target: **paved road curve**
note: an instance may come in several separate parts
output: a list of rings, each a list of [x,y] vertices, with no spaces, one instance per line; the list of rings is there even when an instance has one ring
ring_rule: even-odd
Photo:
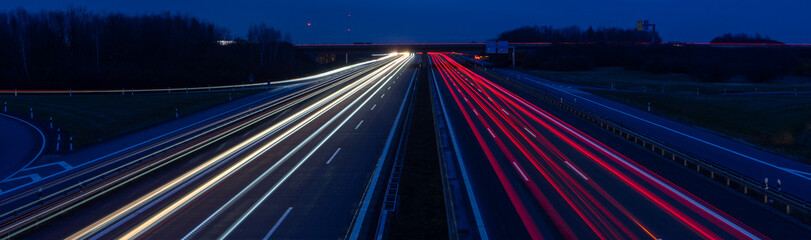
[[[0,114],[0,129],[3,129],[0,133],[0,156],[2,156],[2,164],[0,164],[0,179],[5,179],[19,169],[36,159],[42,152],[46,141],[42,131],[38,129],[33,125],[20,118],[4,114]]]

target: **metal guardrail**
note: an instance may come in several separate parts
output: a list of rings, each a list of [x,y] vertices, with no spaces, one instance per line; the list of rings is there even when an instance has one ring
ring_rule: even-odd
[[[414,84],[411,96],[408,96],[408,110],[403,118],[404,120],[398,144],[389,178],[386,187],[384,194],[382,210],[381,209],[375,240],[388,239],[391,225],[391,218],[397,214],[397,208],[399,205],[399,194],[400,180],[402,175],[402,171],[407,149],[407,143],[411,126],[415,99],[418,88],[418,84]]]
[[[646,149],[687,168],[694,169],[699,173],[753,198],[779,210],[807,224],[811,224],[811,202],[800,198],[776,188],[764,185],[758,180],[736,172],[724,166],[683,150],[659,140],[629,129],[618,123],[613,122],[586,109],[574,102],[567,101],[560,97],[546,90],[538,89],[533,89],[511,81],[498,78],[496,79],[538,99],[543,100],[566,111],[570,112],[620,136],[641,146]],[[491,75],[496,76],[496,74],[484,71]]]
[[[443,109],[441,106],[438,90],[431,81],[429,75],[429,86],[432,105],[434,124],[439,162],[442,178],[443,189],[448,227],[449,239],[453,240],[460,239],[476,239],[477,233],[472,207],[465,199],[466,194],[462,171],[456,161],[462,161],[462,159],[458,159],[453,144],[451,133],[449,129],[449,123],[445,120]],[[432,66],[427,69],[434,69]]]
[[[18,234],[33,226],[22,226],[22,231],[18,228],[11,229],[7,227],[20,219],[26,218],[33,214],[31,211],[39,208],[53,206],[56,202],[87,193],[100,185],[116,185],[112,187],[120,187],[134,179],[125,179],[119,184],[109,183],[118,177],[130,173],[140,177],[156,169],[166,165],[199,149],[226,138],[238,131],[222,132],[216,128],[203,132],[202,134],[210,133],[215,131],[219,133],[217,137],[211,138],[207,141],[199,141],[199,134],[188,140],[192,142],[181,141],[162,148],[158,151],[140,157],[97,175],[85,179],[76,184],[57,190],[53,193],[46,196],[40,196],[35,200],[14,209],[0,214],[1,223],[0,230],[0,235],[4,238]],[[284,106],[290,106],[305,100],[308,96],[316,96],[327,89],[318,87],[330,84],[340,84],[341,80],[348,79],[352,76],[365,73],[366,71],[354,71],[340,77],[337,81],[332,81],[312,86],[314,92],[307,90],[302,91],[274,102],[281,103],[292,99],[293,103]],[[143,169],[138,169],[141,164],[161,154],[173,155],[165,161],[155,162]],[[202,145],[202,147],[196,147],[191,151],[174,151],[176,147],[187,143],[191,144]],[[261,112],[275,107],[278,105],[269,103],[263,108],[248,109],[243,112],[247,114]],[[77,204],[82,204],[113,189],[103,189],[99,194],[84,199]],[[246,123],[250,125],[259,122],[265,118],[261,118]],[[273,111],[275,113],[282,111],[287,107],[282,107]],[[21,197],[29,197],[35,192],[31,191]],[[77,205],[73,205],[59,212],[62,213]],[[43,221],[43,219],[32,220],[37,224]],[[239,117],[228,124],[244,119]],[[240,130],[246,128],[242,126],[236,130]],[[46,216],[47,220],[54,216]],[[301,99],[303,95],[305,99]],[[270,116],[274,114],[266,114]]]

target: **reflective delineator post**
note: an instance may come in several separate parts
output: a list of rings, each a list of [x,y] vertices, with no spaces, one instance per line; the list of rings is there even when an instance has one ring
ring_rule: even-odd
[[[69,96],[72,96],[72,89],[69,89]]]
[[[768,182],[768,178],[765,178],[764,181],[763,186],[765,190],[768,190],[769,189]]]
[[[232,99],[231,93],[230,92],[229,95],[229,103]]]
[[[61,139],[61,129],[59,128],[57,128],[57,138],[56,147],[56,151],[60,151],[59,150]]]
[[[49,117],[49,123],[51,130],[53,127],[53,118],[51,117]]]
[[[179,118],[178,108],[175,108],[176,119],[177,118]]]
[[[72,141],[73,137],[69,137],[69,150],[72,151],[73,151],[73,145]]]
[[[4,101],[4,112],[7,112],[7,103],[8,102]]]
[[[651,110],[651,104],[652,103],[648,102],[647,107],[647,111],[650,112]]]
[[[778,191],[782,191],[782,184],[781,179],[777,179],[777,189]]]
[[[33,108],[30,108],[30,118],[33,119],[34,119]]]

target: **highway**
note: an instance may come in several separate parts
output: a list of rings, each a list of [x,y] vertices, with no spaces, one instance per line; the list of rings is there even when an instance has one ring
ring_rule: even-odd
[[[811,235],[807,227],[788,217],[710,180],[663,160],[658,156],[545,103],[512,91],[460,64],[448,54],[429,53],[433,68],[430,76],[452,135],[453,143],[458,150],[460,170],[466,172],[472,226],[478,226],[476,236],[485,239],[768,239],[788,239]]]
[[[227,122],[218,122],[221,126],[212,131],[193,137],[191,141],[111,178],[97,182],[39,209],[43,213],[56,212],[81,202],[80,206],[25,233],[24,238],[66,238],[70,239],[145,238],[196,239],[221,238],[237,239],[252,238],[356,238],[373,234],[381,189],[391,165],[388,159],[396,139],[396,129],[403,124],[402,116],[413,87],[416,58],[414,54],[400,53],[384,57],[381,62],[353,69],[346,74],[306,85],[303,89],[273,100],[272,106],[256,106],[243,118]],[[124,191],[105,191],[117,184],[116,180],[133,178],[153,163],[166,165],[150,171],[148,176],[128,183]],[[103,193],[103,197],[87,202],[79,201],[86,196],[95,196]],[[205,144],[214,138],[222,138],[216,145]],[[186,152],[188,148],[200,149],[190,153]],[[4,224],[12,227],[20,221]]]
[[[5,178],[41,155],[46,145],[45,135],[40,129],[24,120],[14,116],[0,113],[0,125],[3,130],[0,134],[0,154],[3,158],[4,162],[0,168],[0,178]]]

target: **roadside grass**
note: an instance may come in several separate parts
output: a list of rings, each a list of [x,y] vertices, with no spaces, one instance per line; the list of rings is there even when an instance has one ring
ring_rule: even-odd
[[[696,96],[630,93],[603,91],[589,91],[598,95],[641,109],[647,109],[647,102],[651,103],[652,112],[681,122],[709,129],[746,142],[764,147],[783,154],[794,156],[795,160],[811,165],[811,97],[775,96],[722,96],[712,95]]]
[[[721,95],[725,87],[728,93],[741,92],[753,92],[756,87],[760,91],[793,91],[794,87],[801,91],[811,90],[811,81],[790,80],[774,83],[709,83],[692,81],[686,74],[655,74],[618,68],[602,68],[590,71],[568,72],[542,71],[529,70],[527,72],[549,80],[584,86],[607,88],[613,82],[616,90],[633,90],[638,92],[630,92],[588,89],[584,89],[594,94],[644,110],[650,101],[653,113],[684,123],[707,129],[786,155],[800,162],[811,164],[811,97],[804,95],[797,96],[789,95]],[[700,95],[695,95],[695,88],[701,89]],[[641,92],[644,85],[648,93]],[[663,95],[660,90],[663,86],[665,90]]]
[[[40,95],[0,96],[0,101],[7,102],[9,112],[23,116],[29,121],[29,109],[33,107],[34,117],[39,122],[48,122],[49,117],[53,117],[54,128],[60,127],[64,137],[73,137],[74,146],[79,148],[89,146],[101,141],[153,126],[174,119],[176,107],[180,117],[228,102],[229,94],[235,99],[257,93],[263,90],[244,90],[231,92],[162,94],[126,95],[82,95],[66,96]]]
[[[535,70],[523,70],[528,73],[549,80],[576,85],[609,89],[612,83],[617,90],[625,90],[654,92],[658,93],[673,94],[695,95],[697,88],[700,95],[707,94],[723,94],[725,88],[727,93],[779,91],[811,91],[811,82],[807,79],[786,77],[771,83],[754,83],[744,82],[739,77],[727,82],[716,83],[695,81],[689,75],[672,73],[658,74],[641,71],[627,70],[620,67],[604,67],[586,71],[557,71]]]

